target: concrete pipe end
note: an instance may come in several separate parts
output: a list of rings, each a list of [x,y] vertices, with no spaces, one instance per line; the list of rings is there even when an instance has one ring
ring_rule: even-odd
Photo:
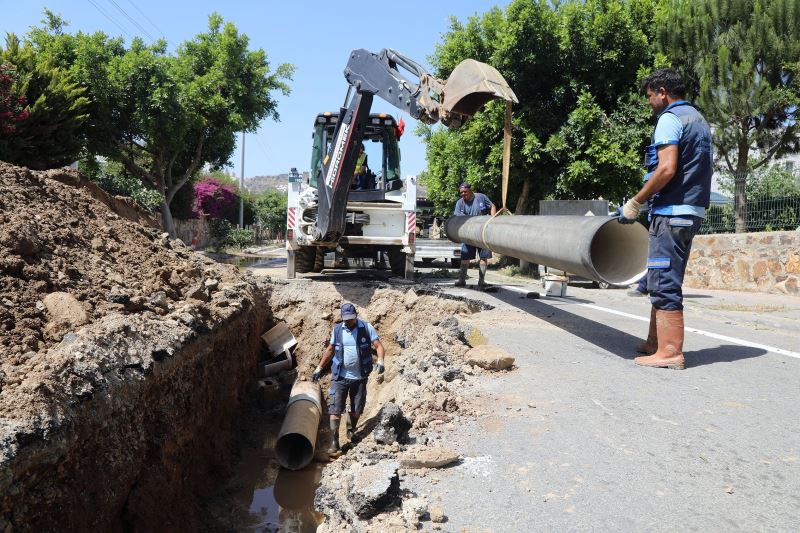
[[[313,458],[314,454],[314,447],[307,437],[299,433],[288,433],[281,436],[276,443],[276,453],[278,460],[282,467],[291,470],[298,470],[303,468],[309,464]]]
[[[628,285],[638,280],[646,271],[648,247],[648,232],[640,223],[628,224],[621,224],[614,218],[610,218],[595,234],[589,247],[593,265],[601,281],[614,285]]]

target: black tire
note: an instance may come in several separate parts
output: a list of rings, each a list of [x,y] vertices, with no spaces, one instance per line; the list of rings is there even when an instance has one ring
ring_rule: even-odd
[[[301,246],[295,252],[295,273],[308,273],[314,271],[317,251],[317,247]]]
[[[455,269],[459,269],[461,265],[461,259],[459,258],[453,258],[449,260],[450,262],[451,267]]]
[[[405,266],[406,254],[399,249],[391,249],[388,253],[391,270],[394,275],[402,277],[405,275]]]
[[[316,253],[313,264],[312,272],[317,273],[321,272],[323,270],[324,266],[325,249],[321,248],[316,248]]]

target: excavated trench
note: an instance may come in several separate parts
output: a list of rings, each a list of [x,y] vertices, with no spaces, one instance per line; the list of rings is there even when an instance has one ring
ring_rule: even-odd
[[[349,467],[354,459],[384,455],[368,434],[382,404],[397,403],[409,417],[412,434],[469,410],[460,404],[456,377],[471,370],[457,360],[468,350],[467,333],[456,318],[479,310],[474,303],[439,298],[435,291],[377,282],[331,283],[303,280],[284,282],[258,278],[200,255],[161,233],[150,218],[123,199],[110,197],[73,171],[32,172],[0,163],[0,496],[0,531],[78,530],[312,530],[325,517],[331,531],[357,520],[344,497],[331,488],[330,476]],[[347,454],[321,471],[328,434],[321,432],[314,467],[295,473],[278,470],[273,446],[290,388],[295,379],[307,379],[316,364],[343,300],[354,301],[362,316],[375,325],[386,348],[388,367],[384,380],[370,379],[368,408]],[[259,365],[266,357],[261,334],[283,320],[299,340],[293,354],[297,367],[260,384]]]
[[[440,337],[437,323],[443,318],[475,312],[481,304],[455,299],[451,301],[431,288],[400,286],[378,281],[329,283],[318,281],[300,280],[291,282],[263,282],[271,287],[269,304],[275,320],[285,321],[299,342],[293,354],[298,367],[269,378],[276,386],[260,387],[255,404],[248,405],[243,436],[243,448],[233,476],[212,496],[204,501],[213,528],[258,531],[315,531],[327,516],[352,513],[350,503],[343,499],[314,500],[325,471],[338,471],[347,462],[340,460],[330,463],[326,451],[330,439],[325,412],[320,420],[315,459],[309,466],[299,471],[281,469],[276,458],[275,443],[292,383],[297,379],[307,379],[319,360],[342,301],[353,301],[357,306],[361,316],[375,325],[384,345],[389,366],[384,380],[373,376],[369,380],[367,409],[356,431],[357,441],[349,442],[343,433],[341,440],[347,455],[354,452],[360,441],[373,442],[370,433],[382,405],[402,400],[398,391],[402,381],[399,369],[408,363],[406,349],[413,339],[420,339],[420,344],[435,351],[437,346],[431,337]],[[327,392],[329,375],[322,379],[322,389]],[[409,351],[422,357],[423,349]],[[417,380],[413,373],[407,373],[408,379]],[[447,335],[447,326],[441,326],[442,331]],[[423,416],[418,419],[424,429]],[[420,408],[420,416],[427,411]]]

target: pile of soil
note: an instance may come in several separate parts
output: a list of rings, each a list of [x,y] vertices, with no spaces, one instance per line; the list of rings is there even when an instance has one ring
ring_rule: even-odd
[[[36,172],[0,162],[0,327],[0,412],[14,419],[25,415],[25,403],[14,405],[10,414],[6,402],[23,379],[33,379],[40,372],[53,369],[45,356],[49,349],[61,342],[65,335],[112,313],[163,316],[175,311],[182,301],[189,299],[198,304],[193,311],[199,319],[213,319],[216,305],[209,305],[211,293],[223,282],[241,281],[241,275],[232,267],[221,265],[189,250],[181,241],[170,240],[149,215],[125,199],[111,197],[74,170],[64,169]]]
[[[191,466],[202,476],[207,465],[183,465],[190,461],[224,460],[231,449],[239,403],[255,379],[260,338],[270,319],[264,292],[234,267],[215,263],[165,235],[150,216],[123,198],[113,198],[76,172],[66,169],[35,172],[0,162],[0,496],[0,528],[38,524],[45,528],[62,512],[77,521],[60,523],[70,529],[111,528],[114,520],[143,525],[164,518],[149,507],[153,500],[169,496],[178,511],[182,502],[190,509],[194,478],[182,470]],[[95,499],[98,508],[86,513],[81,508]],[[169,479],[170,472],[183,477],[179,486]],[[196,437],[198,431],[210,432],[200,443]],[[151,513],[138,523],[137,513]]]

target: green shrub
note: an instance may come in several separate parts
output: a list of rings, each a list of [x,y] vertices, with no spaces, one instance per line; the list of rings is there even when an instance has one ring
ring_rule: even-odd
[[[209,234],[209,244],[212,249],[220,253],[227,245],[228,247],[229,236],[233,228],[231,224],[228,220],[221,218],[213,218],[208,220]]]
[[[255,242],[255,234],[253,230],[238,228],[232,228],[228,235],[227,244],[230,246],[235,246],[241,249],[246,246],[251,245]]]

